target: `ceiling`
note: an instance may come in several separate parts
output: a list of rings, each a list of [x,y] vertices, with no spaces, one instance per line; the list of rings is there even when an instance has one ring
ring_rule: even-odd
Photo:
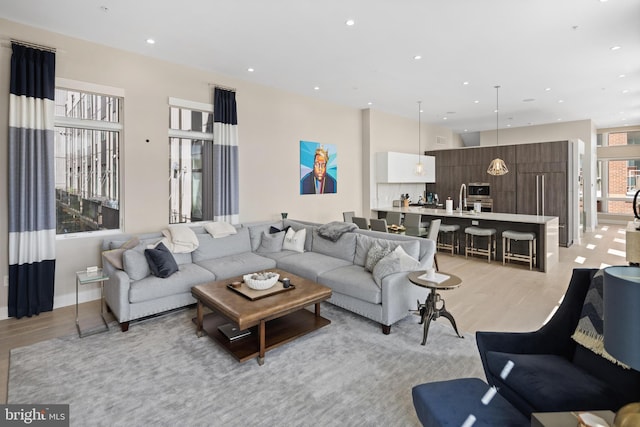
[[[417,100],[422,100],[422,122],[447,127],[460,134],[496,128],[496,85],[499,85],[499,128],[514,127],[589,119],[599,128],[640,125],[640,0],[289,0],[190,0],[181,2],[161,0],[0,0],[0,16],[6,19],[133,52],[360,109],[369,108],[416,119],[418,114]],[[151,46],[146,41],[149,37],[157,42]],[[352,18],[355,25],[345,25]]]

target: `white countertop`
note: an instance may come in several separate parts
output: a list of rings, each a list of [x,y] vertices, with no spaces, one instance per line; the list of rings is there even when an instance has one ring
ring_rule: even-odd
[[[477,219],[506,222],[537,224],[545,224],[559,217],[552,216],[526,215],[520,214],[485,212],[475,213],[472,211],[466,211],[462,214],[458,211],[453,210],[453,213],[447,213],[445,209],[426,208],[414,206],[415,207],[386,207],[372,208],[373,211],[395,212],[408,213],[417,213],[436,216]]]

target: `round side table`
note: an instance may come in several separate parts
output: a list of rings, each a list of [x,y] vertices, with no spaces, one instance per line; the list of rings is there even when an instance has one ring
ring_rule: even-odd
[[[437,272],[433,279],[427,279],[421,276],[425,275],[426,271],[417,271],[409,273],[408,277],[409,281],[415,285],[426,288],[431,290],[424,304],[418,302],[418,308],[415,313],[421,317],[420,324],[424,324],[422,345],[426,344],[430,322],[441,316],[449,320],[459,338],[464,338],[459,334],[455,320],[451,314],[446,310],[445,303],[438,292],[440,290],[447,290],[454,289],[460,286],[462,282],[459,277],[449,273]],[[438,301],[442,303],[440,307],[437,306]],[[437,279],[445,279],[441,281]]]

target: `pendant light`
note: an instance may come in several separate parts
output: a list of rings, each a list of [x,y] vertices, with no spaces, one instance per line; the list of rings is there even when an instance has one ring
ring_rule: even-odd
[[[494,176],[499,176],[507,174],[509,172],[507,167],[504,161],[500,157],[496,157],[490,164],[487,170],[487,173]],[[495,86],[496,92],[496,146],[500,145],[499,144],[498,137],[498,130],[499,126],[498,121],[498,116],[499,112],[498,107],[498,93],[500,86]]]
[[[424,173],[424,168],[422,163],[421,162],[421,101],[418,101],[418,143],[419,141],[418,148],[418,161],[415,167],[415,174],[418,175],[423,175]]]

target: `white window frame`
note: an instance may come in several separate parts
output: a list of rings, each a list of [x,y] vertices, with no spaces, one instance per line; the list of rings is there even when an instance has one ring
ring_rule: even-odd
[[[169,111],[173,108],[182,108],[194,111],[209,113],[213,115],[213,105],[208,103],[204,103],[172,97],[168,97],[168,105]],[[168,132],[169,143],[172,137],[173,138],[197,140],[213,141],[214,137],[213,133],[193,131],[191,130],[185,130],[171,129],[169,123]],[[208,220],[196,221],[190,222],[190,224],[195,224],[199,222],[207,222]],[[171,210],[169,213],[169,218],[171,218]]]
[[[119,115],[120,119],[118,123],[54,116],[54,127],[67,127],[83,129],[111,131],[119,132],[119,143],[120,147],[119,166],[119,186],[118,190],[119,196],[118,202],[119,214],[119,227],[115,229],[96,230],[62,234],[56,234],[56,239],[59,240],[79,238],[96,237],[122,233],[124,229],[124,175],[123,158],[124,122],[124,109],[125,89],[64,78],[56,77],[55,82],[56,89],[64,89],[110,96],[121,98]]]

